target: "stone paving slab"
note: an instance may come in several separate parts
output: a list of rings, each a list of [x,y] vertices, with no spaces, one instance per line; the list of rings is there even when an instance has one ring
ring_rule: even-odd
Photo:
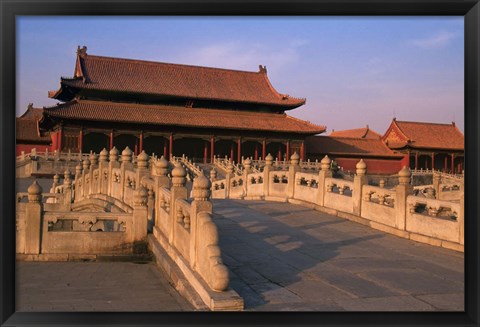
[[[171,287],[163,273],[151,262],[141,264],[129,262],[16,262],[16,311],[101,311],[105,312],[118,311],[192,311],[193,307]]]
[[[464,253],[435,247],[390,235],[366,226],[293,204],[258,201],[228,200],[214,200],[214,219],[219,228],[222,253],[225,263],[231,270],[231,287],[244,297],[246,311],[462,311],[464,311]]]

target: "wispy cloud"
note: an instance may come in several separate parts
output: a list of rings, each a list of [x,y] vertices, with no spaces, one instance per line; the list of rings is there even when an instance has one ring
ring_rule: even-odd
[[[299,48],[307,44],[307,41],[302,40],[284,44],[278,48],[257,43],[255,44],[246,44],[240,41],[231,41],[206,45],[179,58],[182,62],[197,65],[252,71],[257,69],[259,64],[266,65],[269,70],[277,70],[287,65],[293,64],[300,59]]]
[[[456,37],[456,33],[443,31],[434,35],[424,38],[411,40],[410,43],[416,46],[427,49],[439,48],[443,47],[447,45]]]

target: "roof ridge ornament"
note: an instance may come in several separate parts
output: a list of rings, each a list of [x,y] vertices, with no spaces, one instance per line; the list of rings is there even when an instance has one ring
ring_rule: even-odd
[[[266,75],[267,71],[267,70],[266,66],[259,65],[259,73],[265,73]]]
[[[77,47],[77,55],[87,55],[87,47],[85,46],[82,47],[78,46]]]

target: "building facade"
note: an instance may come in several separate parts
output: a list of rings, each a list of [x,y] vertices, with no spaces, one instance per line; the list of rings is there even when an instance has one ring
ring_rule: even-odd
[[[26,112],[21,116],[16,118],[16,155],[19,156],[22,152],[29,153],[34,148],[43,151],[46,149],[51,149],[51,139],[49,135],[41,135],[38,122],[43,117],[43,109],[39,108],[34,108],[33,104],[29,104]]]
[[[115,147],[122,149],[128,146],[137,153],[143,150],[150,154],[163,155],[167,158],[184,154],[198,162],[211,162],[214,156],[226,156],[235,161],[240,161],[242,157],[264,158],[269,153],[280,159],[288,157],[296,151],[305,159],[305,137],[325,132],[325,128],[287,115],[286,111],[305,105],[305,100],[278,93],[270,83],[265,66],[260,66],[259,72],[252,72],[97,56],[87,54],[87,49],[78,47],[73,78],[61,78],[59,90],[49,92],[49,97],[61,101],[57,106],[44,108],[39,125],[42,132],[52,135],[52,150],[79,152],[99,151]]]
[[[411,169],[429,169],[440,170],[452,173],[461,173],[464,169],[464,136],[454,123],[448,124],[443,124],[419,122],[399,121],[394,118],[382,138],[389,148],[397,153],[401,153],[405,155],[409,158],[409,164]]]

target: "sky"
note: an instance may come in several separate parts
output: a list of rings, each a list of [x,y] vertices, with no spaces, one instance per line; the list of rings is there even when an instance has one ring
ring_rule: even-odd
[[[288,112],[292,116],[326,126],[328,132],[368,126],[383,135],[395,116],[398,120],[443,123],[454,123],[464,132],[464,16],[436,17],[198,17],[111,17],[19,16],[17,20],[16,71],[16,114],[20,116],[31,102],[36,107],[56,105],[57,101],[48,98],[47,91],[59,89],[61,77],[73,77],[77,46],[87,46],[87,53],[95,55],[205,66],[258,72],[258,65],[265,65],[272,85],[277,91],[308,100],[305,105]]]

